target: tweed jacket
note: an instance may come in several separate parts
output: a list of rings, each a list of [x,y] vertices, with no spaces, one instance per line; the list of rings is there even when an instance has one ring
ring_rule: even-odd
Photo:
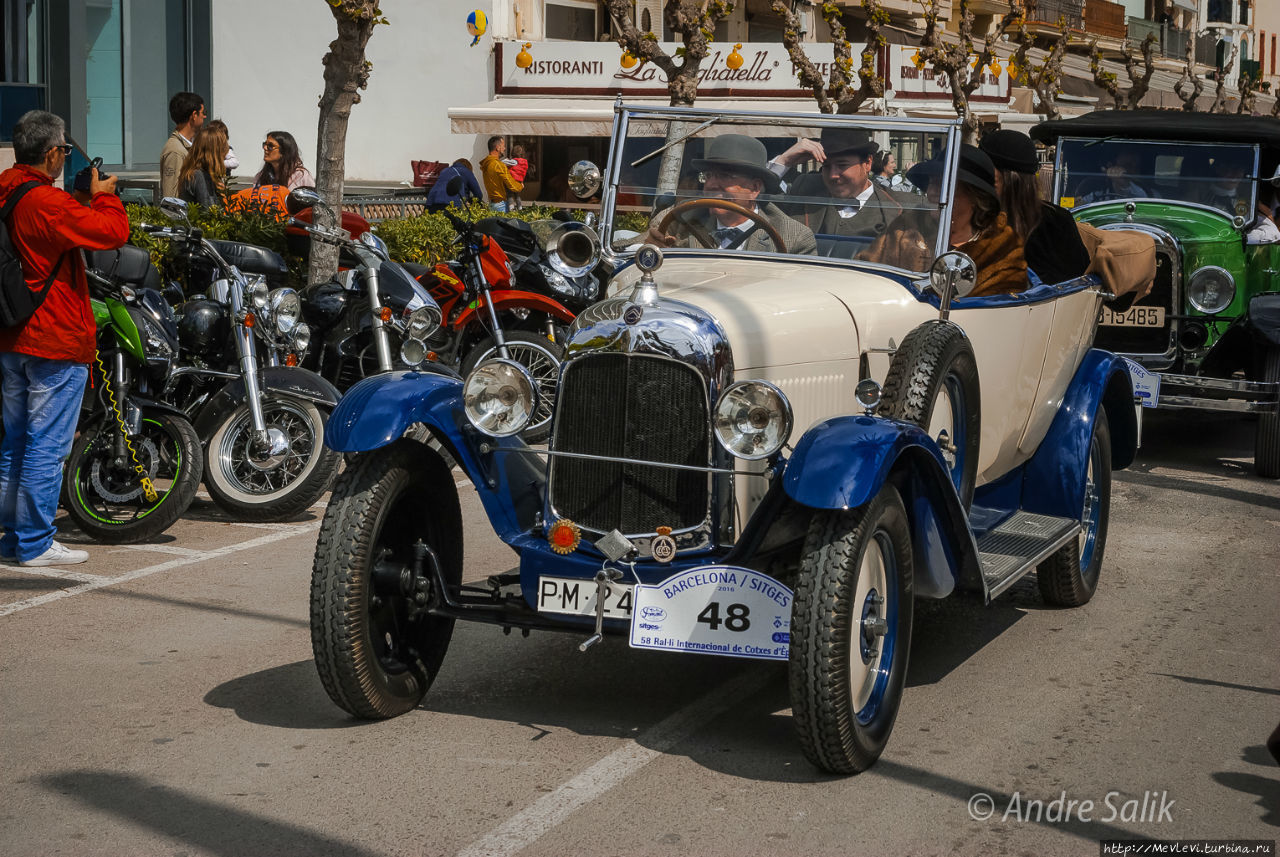
[[[897,194],[872,181],[873,193],[853,217],[841,217],[837,211],[844,201],[831,197],[819,174],[807,173],[798,177],[788,188],[788,195],[793,197],[824,198],[832,199],[830,203],[805,202],[784,203],[785,210],[817,234],[871,237],[884,234],[895,219],[902,214],[904,207]]]

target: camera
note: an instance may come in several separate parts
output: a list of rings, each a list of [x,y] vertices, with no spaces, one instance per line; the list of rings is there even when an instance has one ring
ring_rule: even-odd
[[[82,169],[76,174],[73,186],[74,190],[88,192],[90,191],[93,169],[97,168],[99,172],[98,176],[99,180],[104,180],[111,177],[100,169],[104,159],[100,157],[95,157],[88,166]]]

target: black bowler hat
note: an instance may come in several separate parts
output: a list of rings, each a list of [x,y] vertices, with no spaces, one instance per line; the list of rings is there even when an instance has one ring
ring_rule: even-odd
[[[985,193],[998,200],[999,196],[994,186],[995,178],[995,169],[990,158],[978,148],[964,143],[961,148],[957,174],[957,180]],[[907,173],[908,180],[916,187],[927,190],[930,179],[943,174],[945,152],[933,159],[916,164]]]
[[[841,154],[853,154],[865,159],[874,156],[879,149],[878,144],[871,139],[868,131],[859,128],[841,127],[828,127],[821,130],[820,141],[826,157],[830,158]]]
[[[981,150],[988,155],[994,166],[999,169],[1033,175],[1039,170],[1039,162],[1035,145],[1027,134],[1012,129],[1001,129],[985,133],[980,143]]]
[[[705,158],[692,160],[692,166],[699,171],[721,169],[739,172],[761,179],[769,193],[777,193],[780,189],[780,178],[768,168],[768,156],[764,144],[752,137],[736,134],[725,134],[709,139],[706,144]]]

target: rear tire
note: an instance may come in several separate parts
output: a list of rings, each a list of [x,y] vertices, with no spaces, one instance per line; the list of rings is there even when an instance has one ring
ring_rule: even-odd
[[[559,381],[560,366],[564,358],[564,348],[540,333],[520,330],[503,331],[510,357],[530,371],[538,389],[539,399],[529,424],[519,435],[528,444],[540,443],[549,437]],[[461,373],[464,378],[479,364],[498,355],[497,344],[491,336],[483,339],[468,352],[463,361]]]
[[[447,586],[461,585],[463,546],[461,510],[454,482],[443,460],[416,441],[401,440],[390,446],[360,455],[338,480],[325,514],[316,548],[310,594],[313,651],[320,680],[332,700],[348,713],[363,719],[386,719],[410,711],[419,703],[438,674],[452,635],[455,620],[428,615],[421,609],[433,593],[419,589],[412,577],[413,545],[419,538],[436,552]]]
[[[968,339],[959,327],[950,322],[934,321],[919,325],[906,336],[893,356],[883,389],[878,415],[916,424],[932,437],[941,449],[963,507],[968,509],[972,501],[976,483],[981,428],[979,379],[974,352]]]
[[[1111,446],[1108,421],[1105,409],[1099,405],[1090,443],[1084,502],[1081,515],[1082,530],[1078,538],[1060,548],[1037,567],[1037,581],[1043,598],[1048,604],[1066,607],[1077,607],[1089,602],[1096,590],[1105,549],[1108,526],[1111,484]]]
[[[1258,423],[1255,444],[1255,471],[1258,476],[1266,478],[1280,478],[1280,414],[1273,412],[1260,415]],[[1280,347],[1271,347],[1265,352],[1262,381],[1272,383],[1280,383]]]
[[[860,773],[874,763],[887,745],[897,714],[906,675],[913,623],[913,558],[909,524],[902,498],[893,486],[886,484],[870,502],[854,510],[819,511],[813,517],[805,540],[793,603],[789,667],[790,694],[797,735],[807,759],[825,771],[838,774]]]

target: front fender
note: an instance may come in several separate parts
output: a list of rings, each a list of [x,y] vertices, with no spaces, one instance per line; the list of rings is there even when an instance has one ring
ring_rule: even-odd
[[[1280,346],[1280,292],[1258,294],[1252,298],[1249,304],[1248,318],[1251,326],[1258,336],[1266,343],[1272,346]]]
[[[912,525],[912,538],[917,557],[914,578],[915,591],[920,597],[941,598],[951,593],[961,579],[970,580],[976,575],[976,547],[960,500],[936,444],[915,424],[864,416],[846,416],[825,420],[807,431],[796,446],[783,475],[783,489],[797,503],[816,509],[853,509],[870,501],[890,481],[901,493]]]
[[[537,293],[519,290],[501,290],[489,292],[496,311],[522,308],[549,314],[567,324],[575,320],[575,315],[558,301]],[[478,300],[475,306],[468,306],[451,325],[460,330],[471,322],[483,304]]]
[[[299,367],[279,366],[271,366],[258,369],[259,388],[264,392],[276,393],[313,402],[325,409],[331,409],[341,400],[341,394],[332,384],[314,372]],[[202,442],[207,442],[217,428],[227,416],[245,401],[245,384],[242,376],[228,382],[195,416],[193,424]]]
[[[1067,390],[1062,403],[1045,437],[1025,467],[1023,479],[1022,508],[1035,513],[1078,519],[1082,509],[1089,457],[1089,449],[1099,406],[1105,408],[1111,435],[1113,469],[1123,469],[1133,461],[1137,447],[1137,424],[1131,381],[1122,358],[1106,351],[1091,349],[1086,355]]]

